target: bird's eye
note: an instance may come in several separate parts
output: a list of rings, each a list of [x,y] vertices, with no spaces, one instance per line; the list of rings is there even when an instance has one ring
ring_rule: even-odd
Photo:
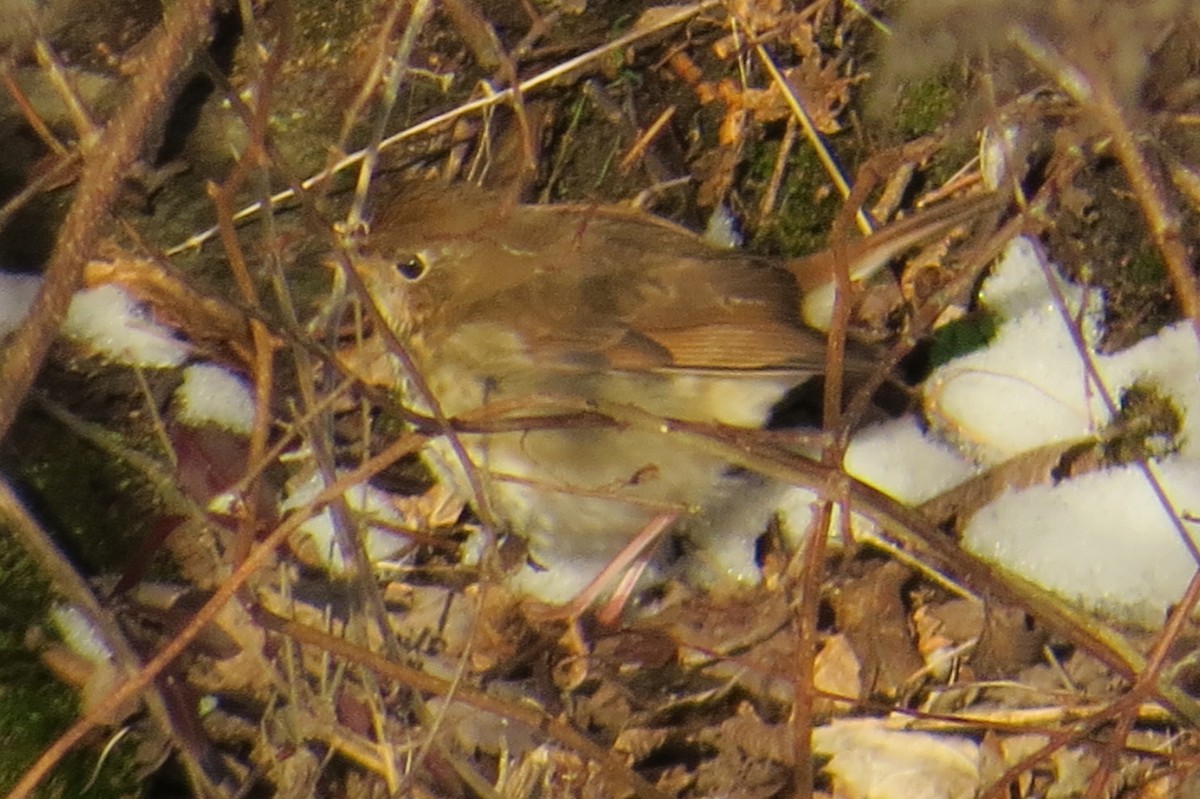
[[[426,272],[428,267],[424,258],[417,254],[399,255],[395,262],[395,267],[397,272],[408,281],[418,281]]]

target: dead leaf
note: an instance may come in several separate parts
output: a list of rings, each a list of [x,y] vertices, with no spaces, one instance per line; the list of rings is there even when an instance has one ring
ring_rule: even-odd
[[[786,725],[766,723],[747,702],[739,704],[736,714],[717,727],[704,730],[699,737],[700,742],[717,748],[717,757],[702,766],[697,775],[697,791],[700,795],[729,797],[729,799],[766,799],[777,795],[788,785],[791,770],[790,735]]]
[[[909,629],[908,613],[901,595],[901,587],[911,576],[910,572],[898,562],[890,561],[872,569],[866,575],[843,582],[831,596],[837,628],[847,637],[861,665],[863,688],[868,695],[896,696],[912,676],[920,671],[924,665]]]
[[[969,661],[979,679],[998,679],[1015,673],[1041,660],[1041,650],[1047,639],[1047,632],[1034,624],[1031,616],[1022,608],[991,603],[985,608],[984,625],[978,642]]]
[[[1057,749],[1048,755],[1037,770],[1048,772],[1049,784],[1039,793],[1049,799],[1063,799],[1084,795],[1088,784],[1099,763],[1095,756],[1078,747]],[[1014,765],[1047,745],[1049,737],[1041,735],[1016,735],[999,738],[993,751],[989,756],[981,757],[981,776],[986,783],[993,781]],[[1001,762],[995,762],[996,750]],[[1028,777],[1024,781],[1027,785],[1030,781]]]
[[[836,635],[827,639],[815,658],[814,669],[814,683],[817,690],[826,693],[857,699],[861,697],[862,683],[859,662],[845,635]],[[820,695],[814,704],[814,712],[821,716],[846,713],[852,706],[851,702],[835,700]]]
[[[966,738],[890,729],[881,721],[872,719],[836,720],[813,731],[813,744],[816,751],[832,758],[824,769],[833,781],[835,795],[844,799],[971,799],[979,785],[978,749],[975,743]]]

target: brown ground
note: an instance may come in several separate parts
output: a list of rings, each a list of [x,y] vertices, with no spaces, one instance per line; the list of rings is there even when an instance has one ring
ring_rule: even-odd
[[[514,546],[470,568],[457,555],[478,521],[469,508],[436,509],[437,488],[403,439],[405,412],[386,392],[345,380],[326,365],[355,335],[317,342],[303,328],[328,302],[335,221],[346,219],[357,165],[236,226],[227,217],[270,191],[287,189],[369,143],[386,96],[377,83],[409,30],[416,38],[385,131],[389,136],[443,113],[449,118],[383,149],[374,184],[386,193],[398,173],[480,180],[534,202],[631,202],[697,230],[722,201],[755,252],[800,255],[825,245],[844,198],[795,119],[789,92],[812,120],[858,201],[881,220],[977,185],[977,133],[990,123],[1021,126],[1020,203],[929,251],[913,255],[858,295],[851,332],[910,354],[896,374],[917,379],[946,305],[964,306],[996,245],[1018,228],[1041,237],[1068,273],[1107,290],[1109,347],[1118,348],[1197,308],[1188,255],[1196,246],[1200,23],[1188,5],[1083,2],[1048,13],[1037,3],[1010,3],[1000,19],[980,3],[884,3],[874,23],[849,4],[757,2],[649,7],[626,0],[442,2],[422,25],[394,1],[253,3],[253,23],[224,10],[208,51],[166,85],[182,99],[151,111],[135,165],[110,201],[88,200],[89,173],[74,156],[88,126],[121,114],[155,25],[140,3],[54,3],[40,30],[58,64],[36,58],[33,34],[11,40],[3,121],[1,264],[33,269],[49,260],[67,214],[89,218],[100,234],[86,279],[124,285],[207,356],[274,388],[256,441],[182,435],[168,401],[179,375],[113,368],[60,341],[29,395],[0,395],[0,407],[26,404],[0,448],[0,467],[39,522],[0,506],[13,535],[0,540],[0,718],[0,785],[10,789],[76,714],[108,712],[45,778],[45,795],[77,796],[117,723],[133,725],[101,767],[93,795],[332,796],[722,796],[1190,796],[1196,791],[1194,636],[1182,615],[1159,632],[1116,630],[988,569],[955,548],[955,527],[1000,486],[1143,454],[1145,437],[1173,426],[1153,396],[1128,402],[1124,446],[1082,445],[1042,463],[1000,466],[987,486],[923,515],[861,491],[852,495],[891,523],[895,546],[786,549],[777,530],[762,533],[763,585],[719,597],[673,581],[633,599],[622,624],[601,624],[594,611],[553,619],[501,586]],[[399,565],[338,581],[280,548],[274,495],[299,462],[280,463],[273,447],[302,441],[329,464],[366,468],[420,527]],[[155,678],[81,666],[39,621],[53,592],[77,601],[69,575],[87,578],[120,619],[119,631],[144,663],[171,640],[195,639]],[[150,713],[104,707],[119,685],[158,698]],[[224,516],[204,508],[209,489],[238,483],[243,504]],[[46,668],[84,688],[79,709],[48,684]],[[517,80],[527,88],[480,111],[463,108]],[[27,554],[39,533],[59,541],[61,559]],[[861,787],[870,766],[909,783]],[[179,252],[172,249],[220,220],[223,231]],[[548,82],[539,77],[586,53],[583,63]],[[88,111],[71,115],[65,93]]]

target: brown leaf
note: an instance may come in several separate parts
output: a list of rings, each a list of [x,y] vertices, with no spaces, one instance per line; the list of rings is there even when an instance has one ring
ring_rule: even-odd
[[[908,680],[923,668],[923,664],[909,629],[908,616],[901,594],[901,587],[911,576],[907,568],[890,560],[863,576],[842,583],[831,597],[837,627],[848,639],[861,664],[863,685],[869,695],[896,696]]]
[[[835,635],[826,640],[815,658],[814,669],[814,684],[818,691],[857,699],[861,696],[862,688],[861,667],[847,637],[843,635]],[[850,709],[851,703],[819,696],[814,704],[814,712],[820,716],[845,713]]]
[[[1005,677],[1041,660],[1041,650],[1047,639],[1046,631],[1034,625],[1032,617],[1023,608],[1001,605],[993,602],[986,605],[983,630],[969,662],[980,679],[989,679]]]
[[[815,750],[832,757],[825,768],[834,783],[834,794],[845,799],[967,799],[974,796],[979,783],[977,747],[967,738],[888,729],[882,721],[871,719],[838,720],[814,731],[813,742]]]
[[[698,736],[701,742],[717,748],[717,757],[704,765],[697,774],[697,790],[700,795],[729,797],[733,799],[763,799],[778,795],[789,782],[791,769],[790,732],[786,725],[769,723],[761,719],[749,703],[741,703],[736,714],[717,727],[707,729]]]

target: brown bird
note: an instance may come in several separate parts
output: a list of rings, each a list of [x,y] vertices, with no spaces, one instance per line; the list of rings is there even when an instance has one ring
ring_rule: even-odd
[[[515,205],[477,188],[407,187],[378,208],[366,246],[354,263],[373,300],[413,358],[446,417],[470,416],[484,406],[545,410],[557,398],[564,408],[630,409],[638,414],[747,427],[760,427],[785,391],[825,369],[826,337],[801,321],[801,286],[831,280],[834,261],[831,252],[798,261],[766,259],[716,247],[683,228],[642,213],[613,207]],[[643,425],[632,431],[617,425],[554,427],[460,435],[495,514],[529,544],[532,562],[554,568],[526,570],[522,579],[539,596],[554,601],[569,599],[577,591],[571,580],[556,580],[555,569],[592,576],[643,529],[676,527],[704,551],[733,525],[742,526],[748,552],[772,511],[771,497],[783,487],[736,470],[680,435]],[[994,207],[994,198],[976,197],[920,214],[844,248],[853,274],[859,275],[919,241]],[[442,478],[470,498],[464,467],[443,437],[430,443],[426,459]],[[708,579],[722,582],[755,579],[752,563],[722,556],[692,564]],[[874,365],[869,351],[853,346],[847,350],[846,373],[864,373]],[[399,372],[395,382],[418,410],[428,411]]]

